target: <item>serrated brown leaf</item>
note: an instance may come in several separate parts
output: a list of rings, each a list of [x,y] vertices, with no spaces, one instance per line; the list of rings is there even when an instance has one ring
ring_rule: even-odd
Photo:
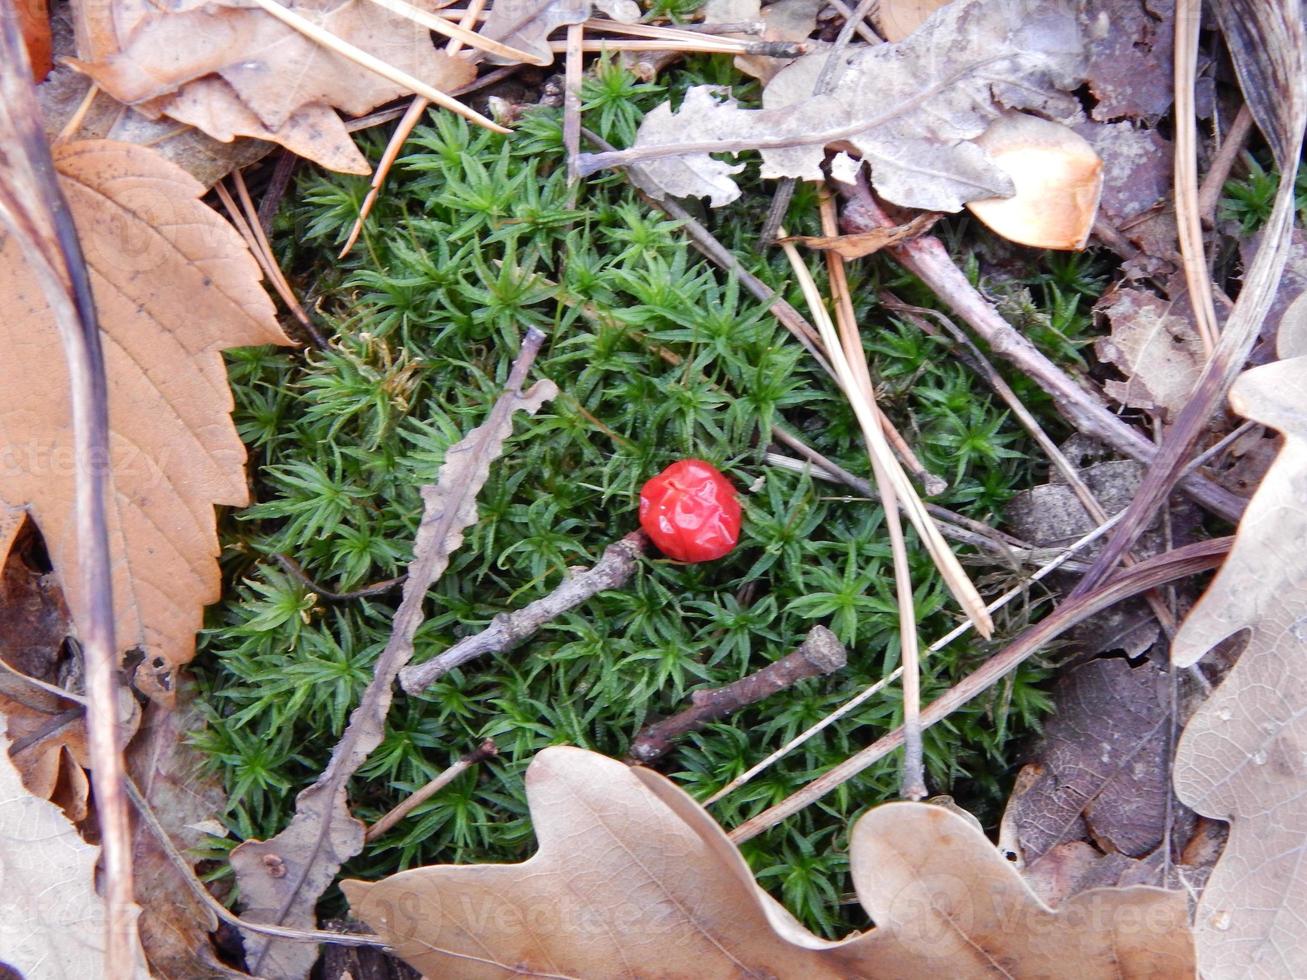
[[[1183,896],[1151,888],[1101,889],[1074,896],[1059,913],[1042,905],[987,839],[963,818],[939,806],[894,802],[873,809],[852,828],[850,858],[855,889],[876,927],[837,943],[815,937],[756,885],[739,852],[705,811],[665,778],[577,748],[555,747],[540,751],[526,773],[527,794],[540,850],[524,864],[416,868],[372,884],[352,880],[341,883],[355,913],[385,937],[405,959],[429,976],[502,977],[507,973],[613,979],[650,976],[704,980],[741,977],[886,978],[1027,976],[1176,977],[1192,974],[1192,948]]]
[[[199,201],[203,186],[147,148],[105,141],[88,141],[56,147],[54,157],[87,260],[105,342],[111,426],[110,448],[114,490],[109,509],[118,638],[124,649],[140,648],[146,656],[136,675],[137,687],[163,703],[172,698],[174,669],[191,659],[204,605],[217,599],[220,590],[214,506],[246,504],[245,451],[229,418],[233,404],[220,351],[230,347],[289,342],[278,326],[256,264],[240,237],[225,221]],[[7,298],[8,314],[0,323],[0,444],[13,464],[0,471],[0,503],[25,508],[40,529],[76,622],[86,616],[80,576],[73,574],[78,553],[67,373],[44,296],[33,284],[17,241],[0,237],[0,294]]]
[[[1101,360],[1116,367],[1124,376],[1123,380],[1109,379],[1105,384],[1106,393],[1119,404],[1156,413],[1165,421],[1173,419],[1192,394],[1205,358],[1201,343],[1190,319],[1172,313],[1171,304],[1150,293],[1128,288],[1119,290],[1095,309],[1106,315],[1111,325],[1110,335],[1095,341],[1095,350]]]
[[[1284,432],[1285,445],[1250,502],[1227,561],[1173,640],[1172,657],[1177,666],[1189,666],[1223,639],[1243,629],[1251,630],[1247,646],[1225,680],[1189,721],[1177,748],[1174,779],[1178,797],[1199,813],[1230,822],[1230,839],[1205,888],[1194,919],[1202,975],[1214,978],[1261,976],[1307,976],[1307,936],[1301,928],[1302,909],[1307,908],[1307,645],[1307,404],[1307,356],[1254,368],[1242,375],[1231,390],[1230,402],[1238,413]]]

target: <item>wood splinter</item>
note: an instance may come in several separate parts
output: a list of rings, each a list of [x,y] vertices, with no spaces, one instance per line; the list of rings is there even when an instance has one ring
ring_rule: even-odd
[[[670,717],[642,729],[633,741],[628,754],[628,761],[640,764],[648,764],[670,751],[676,739],[732,714],[741,708],[771,696],[805,678],[830,674],[843,668],[847,661],[846,650],[835,634],[819,624],[811,629],[799,647],[780,659],[722,688],[695,691],[691,695],[692,706]]]

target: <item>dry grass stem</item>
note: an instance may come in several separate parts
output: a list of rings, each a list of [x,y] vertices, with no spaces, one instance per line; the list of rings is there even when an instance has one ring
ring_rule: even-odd
[[[480,4],[473,3],[458,22],[422,9],[400,0],[369,0],[374,4],[399,15],[463,45],[514,61],[540,65],[540,61],[532,54],[479,34],[470,28],[475,18],[468,18],[467,13],[474,10],[479,13]]]
[[[1219,198],[1235,161],[1245,145],[1252,131],[1254,121],[1250,110],[1246,104],[1240,109],[1213,159],[1200,187],[1198,195],[1198,210],[1204,226],[1211,227],[1214,223]]]

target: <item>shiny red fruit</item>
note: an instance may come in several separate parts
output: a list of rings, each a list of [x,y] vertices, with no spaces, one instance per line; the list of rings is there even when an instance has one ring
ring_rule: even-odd
[[[736,490],[721,472],[704,460],[686,459],[672,464],[644,485],[640,498],[640,525],[661,551],[670,558],[686,562],[712,561],[729,553],[738,541],[741,524],[741,509]]]

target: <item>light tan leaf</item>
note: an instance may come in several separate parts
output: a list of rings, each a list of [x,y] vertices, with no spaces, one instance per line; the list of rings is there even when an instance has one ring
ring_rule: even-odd
[[[1192,393],[1202,368],[1204,357],[1201,344],[1191,322],[1185,317],[1170,314],[1170,304],[1152,294],[1138,289],[1121,289],[1097,308],[1110,320],[1111,334],[1096,341],[1095,350],[1100,359],[1117,367],[1124,376],[1124,380],[1108,380],[1105,385],[1106,394],[1123,405],[1158,413],[1168,422],[1182,408]]]
[[[1088,141],[1066,126],[1024,113],[1008,112],[998,117],[974,142],[1010,177],[1016,192],[1010,196],[969,200],[966,207],[993,231],[1017,243],[1046,249],[1077,250],[1085,248],[1096,216],[1103,183],[1103,163]]]
[[[937,10],[947,4],[950,0],[881,0],[873,9],[872,19],[879,32],[887,41],[897,42],[902,40],[913,32],[930,16]]]
[[[975,143],[999,110],[1028,109],[1053,118],[1069,118],[1079,112],[1079,103],[1063,94],[1079,85],[1084,59],[1074,5],[1066,0],[955,0],[899,44],[856,46],[845,55],[828,94],[813,95],[815,82],[827,60],[825,51],[799,58],[766,85],[762,110],[743,109],[710,86],[692,87],[677,113],[665,102],[645,116],[631,150],[580,155],[582,172],[637,161],[644,173],[670,196],[711,196],[716,207],[740,193],[725,164],[709,155],[759,148],[762,160],[761,176],[822,181],[826,147],[852,147],[869,166],[874,189],[893,204],[953,213],[969,200],[1012,194],[1013,179]]]
[[[261,10],[230,3],[181,4],[176,7],[156,7],[127,0],[114,0],[101,4],[77,4],[80,60],[72,63],[122,103],[137,105],[166,97],[153,109],[193,125],[220,141],[244,134],[275,141],[328,167],[359,172],[360,160],[338,118],[327,124],[324,119],[336,109],[358,116],[407,92],[399,85],[319,45]],[[295,11],[347,42],[445,93],[472,81],[477,71],[472,62],[436,51],[427,29],[366,0],[309,0],[295,5]]]
[[[540,850],[524,864],[421,868],[403,872],[377,883],[343,882],[354,912],[388,939],[403,957],[430,977],[499,978],[507,973],[592,978],[643,978],[655,965],[658,977],[707,979],[740,977],[881,978],[1030,976],[1121,977],[1181,977],[1192,973],[1192,948],[1183,896],[1151,888],[1101,889],[1075,896],[1057,914],[1041,904],[985,837],[963,818],[939,806],[892,802],[869,811],[853,828],[850,855],[855,889],[877,927],[837,943],[815,937],[756,885],[740,854],[703,809],[665,778],[580,749],[554,746],[539,753],[526,772],[527,793]]]
[[[0,962],[18,970],[29,980],[84,980],[105,976],[103,941],[105,913],[103,899],[96,893],[95,880],[99,848],[86,843],[56,805],[28,793],[9,757],[10,738],[3,733],[5,719],[0,716],[0,883]]]
[[[529,329],[503,393],[496,401],[486,421],[448,449],[436,483],[421,487],[424,510],[414,545],[414,559],[408,566],[402,601],[394,620],[391,637],[373,669],[374,674],[320,778],[296,798],[296,812],[287,828],[267,841],[249,839],[230,854],[248,919],[311,928],[318,899],[334,879],[343,862],[362,851],[365,827],[350,814],[346,792],[348,781],[382,740],[394,681],[412,655],[414,636],[423,619],[422,606],[425,595],[447,568],[451,555],[464,541],[464,531],[477,521],[476,499],[512,430],[514,415],[520,410],[532,415],[558,392],[554,383],[546,379],[523,391],[526,375],[545,338],[541,331]],[[254,974],[290,978],[305,976],[318,956],[313,944],[271,940],[265,934],[245,933],[246,961]]]
[[[221,352],[226,347],[288,342],[277,324],[254,261],[236,231],[198,200],[204,188],[187,174],[143,147],[93,140],[55,148],[54,157],[87,260],[105,342],[111,426],[110,447],[114,490],[109,509],[118,638],[125,648],[139,647],[146,654],[136,686],[158,700],[171,699],[174,667],[191,659],[204,605],[218,598],[220,586],[214,504],[246,504],[245,451],[229,419],[232,403]],[[78,553],[67,374],[49,312],[14,239],[0,239],[0,294],[7,298],[8,314],[0,324],[0,447],[19,462],[0,473],[0,502],[26,508],[41,530],[76,621],[83,619],[88,602],[74,568]]]
[[[1307,906],[1307,551],[1307,381],[1307,358],[1301,357],[1249,369],[1233,386],[1229,400],[1238,413],[1284,432],[1285,445],[1247,508],[1228,559],[1206,593],[1182,625],[1172,645],[1173,661],[1183,667],[1193,663],[1224,638],[1246,628],[1251,631],[1245,650],[1222,684],[1192,717],[1181,738],[1174,763],[1177,796],[1203,815],[1231,822],[1229,842],[1204,891],[1196,914],[1195,932],[1204,977],[1307,977],[1307,935],[1302,928],[1302,912]]]

